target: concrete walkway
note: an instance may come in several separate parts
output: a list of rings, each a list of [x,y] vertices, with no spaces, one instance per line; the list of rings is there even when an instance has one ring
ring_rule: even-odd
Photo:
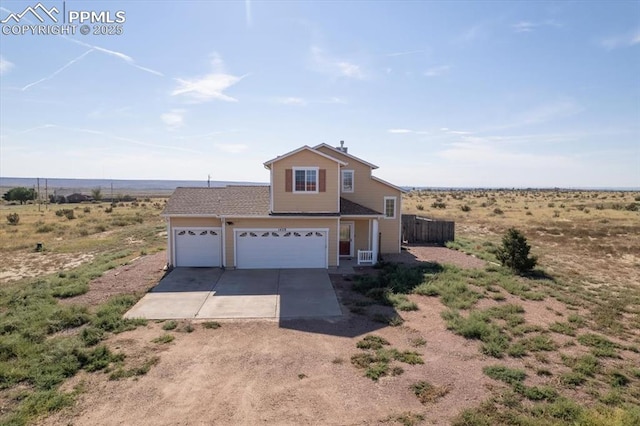
[[[223,271],[217,268],[176,268],[124,315],[129,318],[166,319],[220,319],[243,318],[294,318],[333,317],[343,315],[326,269],[251,270],[233,270]]]

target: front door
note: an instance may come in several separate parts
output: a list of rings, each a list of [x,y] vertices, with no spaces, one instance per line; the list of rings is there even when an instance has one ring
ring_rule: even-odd
[[[352,256],[351,246],[352,242],[352,228],[353,224],[349,223],[341,223],[340,226],[339,256]]]

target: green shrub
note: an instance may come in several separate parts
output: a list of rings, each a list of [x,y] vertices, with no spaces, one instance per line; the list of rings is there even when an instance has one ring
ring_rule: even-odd
[[[517,369],[512,369],[502,365],[494,365],[490,366],[483,367],[484,374],[491,378],[495,380],[499,380],[511,385],[523,382],[526,377],[525,371]]]
[[[177,327],[178,323],[175,321],[173,320],[165,322],[162,326],[162,329],[166,331],[173,330]]]
[[[158,337],[152,340],[153,343],[162,344],[166,344],[172,342],[175,338],[176,337],[170,334],[165,334],[163,335]]]
[[[502,242],[502,246],[496,250],[496,256],[503,266],[507,267],[518,273],[526,273],[532,270],[537,263],[537,258],[528,256],[531,248],[523,234],[515,228],[510,228],[503,237]]]
[[[358,342],[357,342],[356,346],[361,349],[371,349],[375,350],[380,349],[384,346],[389,345],[389,342],[385,339],[379,336],[372,335],[368,335]]]
[[[203,328],[210,329],[216,329],[221,327],[221,325],[219,322],[213,321],[207,321],[202,323]]]

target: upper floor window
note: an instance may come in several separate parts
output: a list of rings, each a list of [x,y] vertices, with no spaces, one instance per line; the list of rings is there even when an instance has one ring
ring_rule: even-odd
[[[395,219],[396,217],[396,197],[384,197],[384,212],[385,218],[391,219]]]
[[[352,170],[343,170],[342,173],[342,192],[354,192],[354,171]]]
[[[294,192],[318,192],[318,168],[293,168],[294,176]]]

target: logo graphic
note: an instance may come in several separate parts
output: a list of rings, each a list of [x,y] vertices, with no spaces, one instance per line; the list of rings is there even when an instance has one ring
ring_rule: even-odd
[[[39,2],[34,6],[29,6],[20,13],[10,13],[4,20],[0,21],[0,23],[5,24],[12,20],[16,21],[14,23],[19,23],[22,18],[29,13],[43,24],[45,20],[41,14],[45,15],[49,18],[56,23],[58,22],[57,17],[53,14],[59,14],[59,10],[55,6],[48,10],[43,4]]]

